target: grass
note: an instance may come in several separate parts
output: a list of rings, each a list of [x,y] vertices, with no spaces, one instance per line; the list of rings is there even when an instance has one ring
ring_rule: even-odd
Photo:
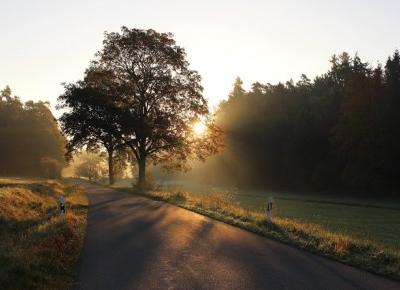
[[[71,289],[73,282],[86,228],[87,210],[88,200],[82,188],[75,186],[71,186],[61,181],[30,180],[7,178],[1,178],[0,183],[0,281],[1,289]],[[58,200],[61,195],[65,195],[66,207],[66,215],[64,221],[60,218],[58,210]]]
[[[260,209],[241,206],[234,194],[226,192],[213,192],[201,195],[195,195],[179,190],[153,190],[143,194],[151,198],[168,202],[190,210],[274,239],[342,262],[351,265],[379,274],[399,280],[400,276],[400,249],[394,245],[389,245],[371,240],[368,236],[354,235],[349,232],[343,232],[331,230],[316,219],[316,222],[302,221],[298,219],[279,215],[274,217],[273,222],[266,222],[264,212]],[[342,215],[341,211],[335,214]],[[324,211],[324,207],[319,210]]]
[[[275,211],[278,216],[298,221],[298,222],[318,224],[325,229],[332,232],[349,235],[361,239],[367,239],[384,247],[390,247],[394,249],[400,249],[400,213],[399,202],[394,200],[386,203],[380,200],[370,200],[363,198],[357,200],[353,200],[349,197],[345,198],[338,198],[334,199],[328,196],[313,196],[311,197],[301,194],[294,197],[283,194],[277,194],[275,198]],[[234,195],[241,206],[248,207],[259,211],[261,205],[265,204],[266,197],[258,195]]]

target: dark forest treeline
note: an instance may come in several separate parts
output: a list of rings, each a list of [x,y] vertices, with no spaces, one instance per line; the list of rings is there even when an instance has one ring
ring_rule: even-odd
[[[56,120],[50,110],[47,103],[29,101],[24,104],[16,97],[12,96],[10,88],[6,87],[0,94],[0,175],[10,175],[41,176],[51,178],[55,178],[60,176],[62,167],[65,165],[65,148],[66,140],[60,131]]]
[[[345,189],[349,190],[392,193],[396,192],[400,182],[398,167],[400,163],[399,133],[400,117],[400,56],[397,50],[387,61],[384,67],[373,68],[356,56],[352,58],[346,53],[332,57],[331,68],[326,74],[316,77],[313,82],[303,75],[298,83],[289,82],[277,85],[254,83],[250,91],[245,92],[238,77],[228,100],[222,103],[217,113],[218,124],[226,133],[226,151],[213,161],[213,170],[208,171],[208,176],[220,177],[221,172],[225,172],[227,178],[235,181],[238,186],[267,186],[273,188],[300,189]]]

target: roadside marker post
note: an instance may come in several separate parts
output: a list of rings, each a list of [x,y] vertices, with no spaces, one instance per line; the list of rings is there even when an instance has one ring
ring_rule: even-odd
[[[63,220],[65,216],[65,201],[63,196],[61,196],[60,199],[59,204],[60,202],[60,215]]]
[[[273,197],[269,197],[267,201],[266,212],[266,220],[270,222],[271,220],[272,222],[273,214],[273,205],[274,201]]]

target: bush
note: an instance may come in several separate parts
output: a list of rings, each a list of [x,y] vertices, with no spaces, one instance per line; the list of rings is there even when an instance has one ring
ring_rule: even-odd
[[[208,195],[204,196],[201,200],[204,206],[208,207],[212,209],[223,210],[228,210],[235,206],[237,204],[234,199],[233,194],[228,192],[213,192]]]
[[[184,202],[189,198],[189,194],[187,192],[181,191],[177,191],[172,193],[171,194],[171,198],[178,202]]]
[[[105,159],[101,156],[95,153],[90,153],[85,154],[80,156],[80,163],[75,166],[75,175],[79,177],[83,177],[89,179],[89,181],[101,181],[106,175],[107,168]]]
[[[49,157],[45,157],[40,159],[40,170],[42,177],[48,178],[51,179],[56,179],[61,177],[61,173],[62,167],[59,161],[53,158]]]

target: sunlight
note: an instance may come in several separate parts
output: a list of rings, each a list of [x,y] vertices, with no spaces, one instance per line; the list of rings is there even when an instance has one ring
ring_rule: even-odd
[[[193,130],[196,135],[200,136],[204,134],[206,130],[206,126],[203,122],[199,121],[197,122],[193,125]]]

